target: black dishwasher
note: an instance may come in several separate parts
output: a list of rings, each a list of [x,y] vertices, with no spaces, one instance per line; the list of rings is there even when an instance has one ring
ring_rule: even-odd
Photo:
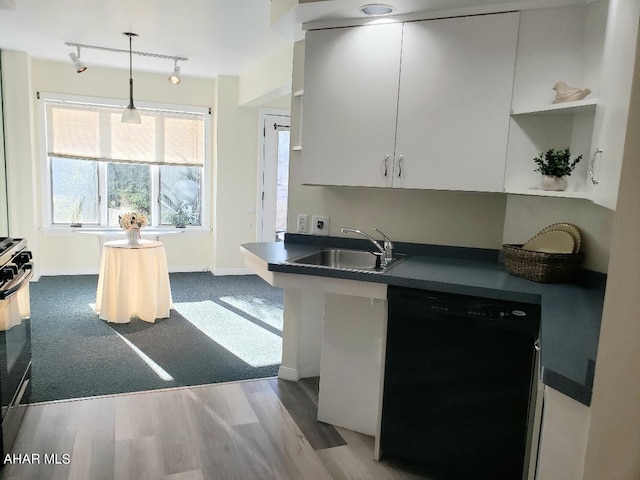
[[[382,458],[393,458],[416,462],[434,478],[451,479],[522,480],[524,471],[530,408],[536,364],[536,350],[540,321],[540,309],[537,305],[390,286],[388,290],[388,322],[380,445]]]

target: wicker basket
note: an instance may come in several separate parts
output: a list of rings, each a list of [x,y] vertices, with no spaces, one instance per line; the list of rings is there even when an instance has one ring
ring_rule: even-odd
[[[514,275],[534,281],[548,283],[565,283],[573,281],[577,270],[585,255],[581,253],[562,254],[558,253],[548,253],[524,250],[522,249],[522,245],[515,245],[505,244],[503,247],[505,266],[508,272]]]

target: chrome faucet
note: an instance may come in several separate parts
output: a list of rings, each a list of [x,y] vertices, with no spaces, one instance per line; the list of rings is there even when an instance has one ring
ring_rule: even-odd
[[[373,229],[381,234],[384,238],[384,244],[382,245],[375,239],[370,235],[357,229],[345,227],[341,228],[342,233],[355,233],[365,237],[380,251],[381,255],[381,267],[386,267],[393,259],[393,243],[386,235],[376,228]]]
[[[382,235],[384,239],[384,247],[383,245],[386,262],[389,262],[393,260],[393,251],[394,247],[393,243],[390,238],[383,233],[383,232],[376,228],[374,228],[374,231],[376,231]]]

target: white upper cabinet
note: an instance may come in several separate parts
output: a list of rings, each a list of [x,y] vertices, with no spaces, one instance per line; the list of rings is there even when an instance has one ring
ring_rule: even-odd
[[[331,185],[390,186],[393,160],[402,33],[402,23],[324,30],[307,32],[306,41],[304,83],[304,119],[302,128],[303,148],[302,152],[301,179],[303,183]]]
[[[404,27],[395,160],[394,187],[503,192],[504,176],[518,28],[518,13],[509,13],[404,23]]]
[[[592,201],[611,209],[616,207],[624,144],[627,133],[627,124],[636,50],[636,42],[640,12],[640,2],[635,0],[610,1],[606,27],[606,34],[602,59],[601,90],[596,111],[593,141],[590,156],[590,168],[587,183]]]
[[[301,170],[302,183],[326,185],[380,186],[403,188],[491,191],[503,191],[507,141],[517,38],[518,13],[502,14],[310,31],[306,39],[303,136],[304,140]]]

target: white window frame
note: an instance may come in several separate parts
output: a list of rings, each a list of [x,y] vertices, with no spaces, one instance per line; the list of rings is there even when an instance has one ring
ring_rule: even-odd
[[[81,227],[72,227],[68,225],[53,225],[52,212],[51,172],[47,146],[45,101],[50,100],[110,106],[119,105],[124,107],[127,101],[120,99],[39,92],[38,97],[39,106],[40,150],[41,214],[41,227],[44,234],[54,235],[59,234],[65,235],[76,231],[83,232],[99,231],[107,233],[123,231],[117,226],[106,226],[105,207],[106,203],[101,202],[99,206],[99,220],[101,224]],[[204,154],[203,173],[201,181],[201,226],[188,226],[178,231],[188,234],[207,234],[211,232],[211,179],[212,166],[211,157],[211,111],[210,107],[192,106],[136,101],[136,107],[181,112],[201,113],[204,117]],[[153,219],[160,219],[160,214],[158,200],[159,192],[152,180],[151,191],[152,200],[151,205]],[[107,162],[99,166],[98,171],[100,190],[99,195],[104,196],[106,185],[106,170]],[[172,226],[154,225],[149,225],[144,229],[150,233],[154,231],[161,232],[179,230]],[[159,174],[159,165],[150,165],[152,177]]]

